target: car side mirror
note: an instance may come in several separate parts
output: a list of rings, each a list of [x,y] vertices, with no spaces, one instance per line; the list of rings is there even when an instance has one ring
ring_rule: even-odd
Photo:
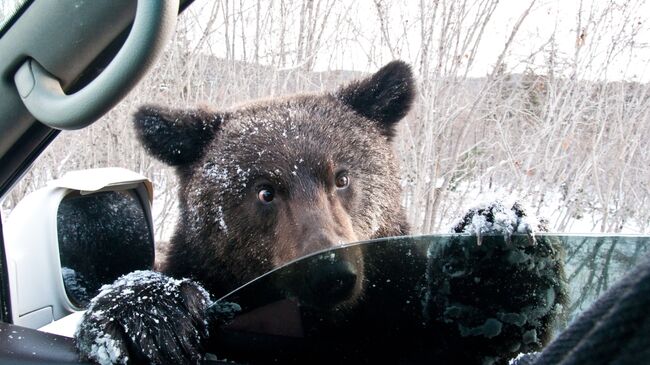
[[[7,220],[5,239],[11,299],[11,312],[13,323],[32,328],[37,328],[84,308],[92,297],[98,294],[102,285],[111,283],[121,275],[137,270],[152,269],[154,261],[153,223],[151,215],[152,183],[144,177],[128,170],[117,168],[106,168],[70,172],[60,179],[50,182],[48,186],[29,195],[18,204]]]
[[[154,253],[153,239],[142,202],[136,188],[119,191],[107,191],[84,195],[75,192],[68,195],[61,201],[57,214],[57,234],[62,277],[67,296],[76,307],[85,308],[92,297],[98,294],[101,286],[113,282],[121,275],[140,269],[150,269],[153,263]]]

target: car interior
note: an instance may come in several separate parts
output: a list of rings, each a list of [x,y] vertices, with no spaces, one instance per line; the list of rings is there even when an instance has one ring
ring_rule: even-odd
[[[90,299],[100,292],[102,286],[129,272],[152,269],[154,262],[154,226],[152,218],[153,187],[149,178],[125,169],[111,168],[72,172],[27,196],[0,225],[0,363],[25,364],[79,364],[79,359],[70,332],[62,333],[53,323],[75,323]],[[0,28],[0,197],[6,195],[60,131],[83,128],[95,121],[119,102],[150,68],[173,30],[175,19],[193,0],[136,1],[128,0],[96,1],[40,1],[26,0]],[[367,293],[386,310],[384,327],[375,327],[371,319],[361,317],[356,325],[362,332],[349,332],[350,336],[363,336],[363,332],[388,330],[392,333],[409,333],[408,339],[417,338],[421,331],[422,315],[414,308],[427,272],[427,262],[420,259],[447,245],[453,235],[438,235],[426,237],[404,237],[367,242],[314,254],[276,269],[221,298],[220,302],[235,302],[241,307],[237,317],[211,340],[211,348],[233,360],[254,361],[266,358],[295,361],[320,350],[337,356],[351,349],[327,341],[340,318],[315,306],[298,306],[298,302],[311,303],[316,293],[300,281],[305,272],[328,273],[321,264],[348,250],[362,249],[365,262],[384,268],[368,272],[367,285],[374,288]],[[624,245],[644,251],[650,250],[649,237],[617,237],[554,235],[549,233],[548,238],[562,241],[568,248],[586,245]],[[409,361],[415,352],[426,348],[426,342],[404,345],[404,355],[399,361]],[[472,250],[476,245],[476,238],[453,236],[457,245]],[[574,313],[582,312],[595,299],[586,295]],[[631,270],[636,262],[628,262],[621,273]],[[523,245],[527,242],[523,235],[515,240]],[[130,238],[116,242],[117,235]],[[212,360],[205,363],[231,363]]]
[[[33,162],[62,129],[78,129],[93,122],[123,98],[145,73],[162,49],[173,30],[176,18],[192,1],[163,1],[37,2],[28,0],[17,5],[16,10],[0,27],[0,72],[3,76],[0,85],[0,196],[4,196],[26,171]],[[79,363],[71,338],[33,330],[74,311],[86,298],[70,295],[75,290],[63,284],[59,254],[59,237],[65,241],[69,235],[57,236],[57,224],[62,227],[67,219],[84,219],[65,212],[66,208],[80,204],[90,207],[100,194],[127,195],[138,209],[140,219],[138,223],[146,232],[151,232],[151,185],[144,179],[124,171],[107,180],[95,171],[83,178],[96,179],[95,186],[74,186],[62,181],[49,186],[26,201],[24,215],[1,223],[2,257],[1,320],[0,363]],[[143,249],[148,252],[143,262],[129,263],[141,268],[151,267],[154,247],[150,245]],[[37,232],[47,232],[48,238],[29,236]],[[115,199],[104,199],[104,210]],[[42,225],[49,229],[33,230],[34,225]],[[113,276],[121,273],[99,273],[94,274]],[[34,276],[41,268],[46,275]],[[49,213],[39,217],[33,211]]]

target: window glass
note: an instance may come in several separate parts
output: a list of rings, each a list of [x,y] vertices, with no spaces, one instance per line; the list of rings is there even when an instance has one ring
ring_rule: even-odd
[[[337,358],[374,357],[396,356],[398,361],[439,358],[455,351],[430,352],[441,347],[457,330],[473,346],[490,346],[492,340],[516,334],[516,340],[509,344],[523,352],[540,349],[526,345],[542,344],[542,337],[551,338],[568,325],[600,295],[634,267],[650,250],[650,237],[630,236],[623,237],[551,235],[537,236],[537,244],[531,244],[527,237],[515,237],[507,243],[502,236],[484,237],[480,245],[473,236],[437,235],[383,239],[323,252],[287,265],[240,288],[220,300],[216,306],[232,306],[237,312],[235,319],[221,330],[215,345],[228,359],[249,360],[275,358],[283,360],[332,354]],[[547,313],[557,314],[558,318],[546,334],[542,333]],[[351,267],[361,284],[355,286],[349,278]],[[558,279],[563,274],[569,286],[564,288]],[[456,346],[458,342],[449,339],[449,346]],[[564,261],[564,273],[558,264]]]
[[[57,215],[57,232],[63,279],[66,291],[72,303],[80,307],[87,305],[89,299],[95,296],[102,285],[111,283],[120,276],[135,270],[152,268],[154,257],[153,240],[144,210],[136,194],[131,191],[113,191],[86,195],[77,195],[69,196],[61,202]]]

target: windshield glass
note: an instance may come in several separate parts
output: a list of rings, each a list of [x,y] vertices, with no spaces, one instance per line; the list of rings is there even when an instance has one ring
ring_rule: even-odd
[[[303,361],[317,354],[342,359],[366,360],[377,357],[384,359],[391,356],[397,361],[430,359],[456,352],[444,348],[446,343],[457,345],[457,341],[444,341],[456,331],[473,346],[483,346],[515,332],[521,334],[520,343],[510,343],[515,348],[542,341],[544,336],[552,337],[568,325],[599,296],[641,260],[650,247],[650,236],[624,236],[537,235],[535,245],[525,236],[516,236],[507,242],[502,236],[484,237],[478,245],[476,237],[456,235],[433,235],[416,237],[389,238],[351,245],[323,252],[298,260],[247,284],[221,299],[216,306],[236,304],[237,315],[233,321],[219,329],[217,352],[235,360],[250,361],[273,358],[284,361]],[[345,261],[355,260],[353,266],[364,268],[357,275],[363,278],[361,288],[346,287]],[[558,316],[546,335],[538,326],[550,312]],[[564,264],[565,288],[556,279],[558,267],[552,264],[556,258]]]

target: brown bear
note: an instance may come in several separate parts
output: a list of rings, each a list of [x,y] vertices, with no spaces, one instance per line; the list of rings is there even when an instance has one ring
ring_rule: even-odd
[[[145,106],[135,114],[135,126],[139,139],[153,156],[176,168],[180,181],[179,202],[180,216],[165,259],[161,264],[162,273],[140,272],[125,276],[94,298],[76,334],[77,346],[86,357],[102,363],[139,362],[168,363],[196,363],[202,358],[208,330],[206,309],[211,298],[218,298],[241,285],[275,268],[308,254],[353,242],[383,237],[408,235],[409,229],[400,200],[400,172],[391,145],[397,123],[408,113],[415,95],[415,83],[410,67],[403,62],[393,61],[368,78],[344,86],[334,93],[303,95],[260,101],[227,111],[193,110],[171,110],[165,107]],[[368,270],[358,251],[351,249],[340,260],[333,285],[327,287],[328,277],[308,278],[325,287],[312,301],[336,308],[343,303],[348,307],[369,301],[364,294],[364,277]],[[482,353],[466,358],[485,363],[485,357],[499,362],[525,348],[498,348],[503,356]],[[564,300],[560,279],[552,303],[545,303],[547,313]],[[432,322],[436,322],[439,298],[430,294],[432,305],[426,306]],[[538,327],[548,329],[556,315],[549,315]],[[555,265],[551,274],[561,279],[561,267]],[[528,286],[536,287],[535,278],[530,276]],[[438,290],[437,284],[430,284],[428,290]]]

